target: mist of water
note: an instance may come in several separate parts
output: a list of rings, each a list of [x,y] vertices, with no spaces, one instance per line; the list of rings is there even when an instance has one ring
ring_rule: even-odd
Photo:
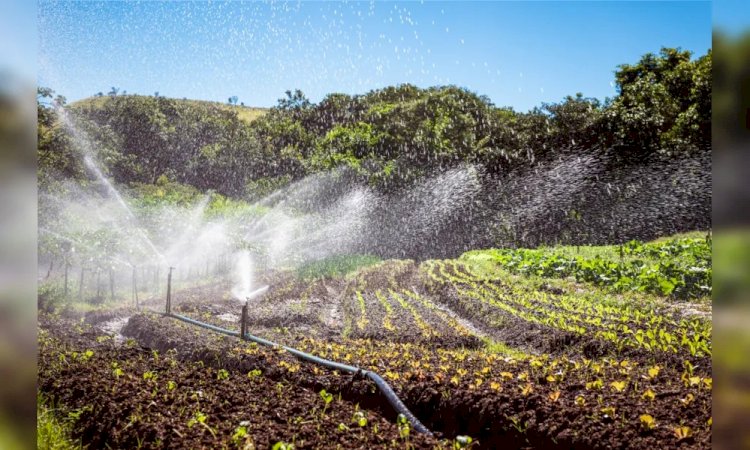
[[[562,242],[599,242],[638,237],[643,233],[669,233],[696,214],[690,209],[710,209],[710,165],[703,156],[687,156],[679,160],[636,165],[611,164],[607,154],[565,154],[522,171],[488,177],[481,166],[462,165],[435,174],[397,192],[385,194],[360,183],[344,169],[311,175],[276,191],[238,213],[224,216],[207,213],[212,195],[205,195],[191,205],[164,204],[142,208],[136,205],[137,198],[116,187],[100,168],[92,141],[62,109],[61,114],[92,178],[105,188],[103,192],[69,183],[57,194],[41,194],[40,203],[57,212],[55,222],[44,222],[40,240],[54,239],[75,242],[80,252],[78,264],[128,268],[159,267],[166,273],[167,265],[176,267],[178,276],[195,278],[230,274],[232,296],[242,301],[262,293],[264,288],[254,285],[254,278],[264,270],[294,268],[303,263],[341,254],[367,253],[385,257],[425,258],[455,256],[468,249],[495,246],[535,245]]]
[[[232,295],[237,299],[241,301],[247,300],[252,292],[253,282],[253,270],[252,259],[249,250],[242,250],[237,252],[234,258],[234,271],[233,275],[234,281],[234,286],[232,289]]]

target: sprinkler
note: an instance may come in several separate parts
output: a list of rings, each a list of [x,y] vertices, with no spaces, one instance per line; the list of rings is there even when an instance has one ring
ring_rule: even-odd
[[[240,327],[241,328],[240,337],[243,340],[248,339],[246,338],[247,330],[247,321],[249,301],[253,298],[261,295],[267,291],[270,286],[266,285],[252,292],[245,298],[245,302],[242,307]]]
[[[242,340],[246,340],[247,324],[248,305],[249,301],[249,297],[247,297],[245,303],[242,308],[241,317],[241,322],[240,324],[241,328],[240,337]]]

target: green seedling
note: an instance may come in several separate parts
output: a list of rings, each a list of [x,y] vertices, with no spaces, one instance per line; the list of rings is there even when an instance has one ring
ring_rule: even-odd
[[[197,424],[199,424],[210,432],[215,439],[216,437],[216,432],[206,423],[208,418],[205,414],[200,411],[196,411],[193,417],[188,421],[187,426],[190,428]]]
[[[455,438],[453,445],[453,449],[456,450],[462,449],[466,449],[470,448],[472,443],[473,443],[473,439],[469,436],[460,435]]]
[[[401,439],[408,440],[410,432],[410,425],[408,420],[405,415],[400,413],[397,418],[397,423]]]
[[[325,403],[324,408],[322,414],[325,415],[328,405],[332,402],[333,398],[333,394],[329,393],[324,389],[322,389],[319,393],[320,397],[322,398]]]
[[[359,427],[363,427],[367,425],[368,421],[364,413],[360,411],[356,411],[353,416],[352,418],[352,422],[357,424]]]

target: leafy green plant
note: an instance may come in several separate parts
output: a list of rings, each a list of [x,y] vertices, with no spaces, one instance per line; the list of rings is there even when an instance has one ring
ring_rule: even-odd
[[[351,421],[356,424],[360,427],[364,427],[367,425],[368,421],[366,415],[361,411],[355,411]]]
[[[211,433],[214,438],[216,438],[216,431],[207,424],[208,416],[200,411],[196,411],[191,419],[187,423],[187,427],[191,428],[197,424],[200,425]]]
[[[454,439],[453,446],[453,450],[467,449],[472,447],[473,439],[469,436],[459,435]]]
[[[124,372],[117,362],[113,362],[111,366],[112,370],[113,376],[117,379],[124,375]]]
[[[397,425],[399,430],[399,434],[402,440],[408,441],[410,432],[410,424],[406,416],[401,413],[397,417]]]
[[[322,413],[324,416],[329,405],[332,401],[333,400],[333,396],[330,392],[329,394],[325,389],[322,389],[319,393],[319,395],[324,402],[324,407]]]
[[[648,431],[653,430],[657,425],[655,420],[652,415],[647,414],[643,414],[639,416],[639,420],[640,426],[643,430]]]
[[[243,421],[238,427],[236,427],[232,435],[232,442],[238,447],[243,448],[245,441],[249,440],[250,436],[247,430],[248,423]]]

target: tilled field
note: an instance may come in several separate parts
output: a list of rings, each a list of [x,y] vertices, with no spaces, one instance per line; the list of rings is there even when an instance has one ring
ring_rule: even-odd
[[[169,324],[164,329],[159,322],[137,316],[132,319],[134,332],[148,334],[142,327],[155,325],[151,342],[154,347],[171,347],[169,339],[200,341],[200,346],[190,346],[186,353],[148,349],[133,343],[119,347],[95,329],[78,326],[78,330],[62,333],[71,323],[43,321],[40,336],[39,389],[76,419],[75,434],[92,448],[269,448],[279,442],[292,444],[297,448],[402,448],[405,444],[425,449],[440,446],[436,439],[405,430],[379,413],[360,408],[357,404],[340,398],[339,392],[322,393],[312,387],[339,385],[334,374],[330,380],[307,373],[300,377],[287,377],[281,367],[292,368],[300,364],[271,350],[243,349],[248,356],[220,356],[232,350],[216,342],[214,336],[194,335],[191,331]]]
[[[651,296],[621,296],[568,280],[522,277],[464,260],[426,261],[388,261],[340,278],[305,281],[289,273],[266,274],[262,280],[271,286],[267,295],[253,302],[248,322],[250,333],[315,355],[377,372],[388,381],[408,408],[436,435],[432,439],[397,424],[396,413],[369,380],[303,362],[280,350],[263,347],[196,327],[159,314],[121,311],[88,315],[89,330],[44,318],[40,324],[40,389],[68,410],[81,414],[75,430],[95,447],[190,447],[269,448],[277,442],[293,443],[298,448],[454,447],[457,435],[469,435],[480,448],[709,448],[711,444],[711,314],[683,314],[679,311],[693,309]],[[239,329],[240,303],[228,297],[227,283],[176,292],[173,312],[232,330]],[[128,340],[118,344],[104,336],[113,317],[130,317],[121,332]],[[334,396],[327,407],[321,389]]]

